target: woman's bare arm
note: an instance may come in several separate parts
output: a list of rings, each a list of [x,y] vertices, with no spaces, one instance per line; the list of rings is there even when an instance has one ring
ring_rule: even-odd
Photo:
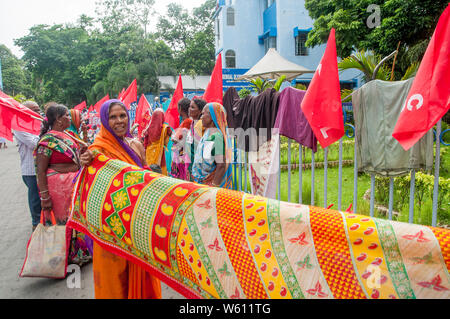
[[[50,211],[52,208],[52,203],[50,195],[48,188],[47,173],[49,162],[49,157],[41,154],[37,154],[36,161],[36,170],[37,182],[40,193],[42,210],[46,211]]]

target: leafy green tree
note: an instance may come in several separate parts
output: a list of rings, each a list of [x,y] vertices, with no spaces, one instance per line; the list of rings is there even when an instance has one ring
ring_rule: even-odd
[[[23,58],[29,71],[33,72],[33,88],[36,89],[37,98],[41,104],[47,98],[57,100],[68,105],[72,105],[80,100],[80,93],[86,90],[92,84],[83,78],[78,66],[88,63],[92,56],[87,44],[88,40],[88,35],[86,31],[80,28],[74,27],[65,27],[61,25],[48,26],[46,25],[38,25],[31,28],[28,35],[16,40],[15,43],[23,50],[24,54]],[[39,91],[43,89],[45,92]]]
[[[173,50],[178,71],[188,74],[193,71],[196,74],[210,74],[215,64],[215,55],[213,21],[212,17],[214,13],[216,2],[213,0],[206,0],[202,5],[193,9],[192,14],[180,5],[173,3],[168,5],[167,15],[160,17],[157,26],[157,31],[156,36],[168,44]]]
[[[412,63],[420,61],[426,49],[429,40],[436,26],[439,17],[448,4],[448,0],[345,0],[305,0],[305,6],[311,17],[315,20],[313,29],[308,36],[307,45],[312,47],[326,42],[331,28],[336,28],[336,42],[338,55],[342,57],[350,56],[354,50],[370,50],[383,57],[396,50],[400,41],[401,45],[399,51],[398,72],[403,73]],[[377,5],[379,9],[379,25],[375,27],[371,23],[371,17],[378,12],[371,10],[369,5]]]
[[[4,45],[0,43],[0,52],[1,68],[3,83],[3,89],[6,94],[13,96],[18,94],[22,94],[26,96],[31,97],[33,94],[30,83],[31,81],[31,76],[29,72],[24,68],[24,63],[19,59]]]
[[[339,62],[338,64],[339,70],[356,69],[360,70],[364,74],[364,78],[365,82],[377,79],[381,80],[388,81],[392,78],[392,70],[387,67],[385,63],[388,59],[372,53],[374,52],[361,51],[357,52]],[[405,80],[415,76],[419,66],[419,63],[413,63],[405,72],[400,80]],[[392,79],[395,80],[395,77]]]
[[[97,3],[96,13],[101,18],[99,19],[104,31],[111,33],[118,32],[122,29],[123,26],[137,26],[142,29],[146,36],[151,17],[155,14],[153,7],[155,0],[102,0]]]

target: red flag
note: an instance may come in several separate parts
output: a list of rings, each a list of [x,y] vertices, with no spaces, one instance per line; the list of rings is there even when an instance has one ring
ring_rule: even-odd
[[[11,130],[22,131],[38,135],[40,131],[42,121],[42,117],[39,114],[32,111],[1,91],[0,92],[0,137],[3,137],[13,142],[13,136]]]
[[[93,109],[97,112],[97,113],[99,117],[101,107],[106,101],[110,99],[109,96],[109,94],[108,94],[100,100],[94,105]]]
[[[330,33],[326,49],[321,61],[315,73],[301,104],[301,108],[321,146],[325,148],[341,138],[344,134],[344,128],[342,106],[340,94],[340,88],[335,37],[335,29],[333,28]]]
[[[120,101],[125,92],[125,88],[121,89],[123,90],[118,94],[118,98]]]
[[[88,107],[88,112],[90,112],[94,111],[94,109],[93,105],[90,105],[89,109]]]
[[[86,108],[87,104],[86,106],[86,101],[83,101],[83,102],[79,104],[72,109],[76,110],[80,110],[81,111]]]
[[[141,99],[140,97],[139,102],[136,111],[135,123],[139,124],[138,130],[138,134],[140,137],[143,130],[144,128],[145,130],[144,123],[144,118],[146,114],[147,114],[150,107],[150,105],[147,100],[144,94],[142,94]]]
[[[212,73],[210,81],[204,93],[203,98],[207,103],[213,102],[217,102],[223,105],[223,86],[222,63],[221,52],[218,56],[215,66]]]
[[[442,14],[439,20],[435,31],[429,44],[397,122],[392,135],[402,146],[405,150],[409,149],[438,122],[450,108],[450,33],[450,4]]]
[[[128,109],[130,109],[131,103],[136,102],[137,100],[137,82],[135,78],[125,92],[121,95],[120,100],[125,104]]]
[[[183,98],[183,91],[182,80],[181,75],[179,75],[178,84],[177,82],[177,87],[174,93],[169,106],[165,114],[165,120],[172,129],[175,129],[179,127],[180,123],[180,121],[178,109],[178,101]]]

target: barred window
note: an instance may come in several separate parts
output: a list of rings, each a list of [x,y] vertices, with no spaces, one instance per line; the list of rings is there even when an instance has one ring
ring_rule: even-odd
[[[234,26],[235,24],[235,12],[234,8],[230,7],[227,10],[227,26]]]
[[[296,49],[296,53],[295,51],[296,56],[307,56],[308,54],[308,48],[306,47],[307,33],[305,32],[300,32],[295,39],[296,43],[295,47]]]
[[[225,54],[225,60],[226,68],[236,68],[236,56],[235,51],[231,50],[227,50]]]

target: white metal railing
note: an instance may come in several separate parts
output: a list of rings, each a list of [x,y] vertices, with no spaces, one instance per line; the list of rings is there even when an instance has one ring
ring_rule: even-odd
[[[248,187],[248,182],[251,178],[250,167],[248,160],[248,153],[242,150],[234,149],[235,159],[234,164],[234,175],[235,189],[249,193],[252,189]],[[432,226],[437,226],[438,197],[439,191],[440,144],[449,145],[444,142],[441,130],[441,119],[437,124],[437,129],[435,133],[436,141],[436,150],[434,176],[434,183],[432,205]],[[356,134],[349,135],[347,130],[346,136],[355,138],[353,169],[354,178],[353,183],[353,197],[352,210],[357,213],[358,209],[358,171],[357,167]],[[343,169],[343,138],[339,141],[338,188],[338,198],[337,209],[342,211]],[[408,222],[413,224],[414,218],[415,182],[416,171],[412,169],[411,174]],[[324,194],[323,207],[327,209],[328,167],[328,148],[324,148]],[[292,171],[291,164],[292,140],[288,138],[288,168],[288,183],[287,187],[288,193],[288,201],[292,202],[291,193]],[[298,203],[303,203],[302,193],[303,181],[303,152],[302,147],[299,147],[299,194]],[[389,183],[389,201],[387,218],[392,221],[393,215],[394,193],[394,178],[390,176]],[[311,205],[318,205],[315,202],[315,155],[311,151]],[[374,217],[375,207],[375,174],[370,174],[370,216]],[[281,201],[281,150],[279,153],[278,184],[277,199]],[[346,124],[355,134],[355,129],[352,125]]]

